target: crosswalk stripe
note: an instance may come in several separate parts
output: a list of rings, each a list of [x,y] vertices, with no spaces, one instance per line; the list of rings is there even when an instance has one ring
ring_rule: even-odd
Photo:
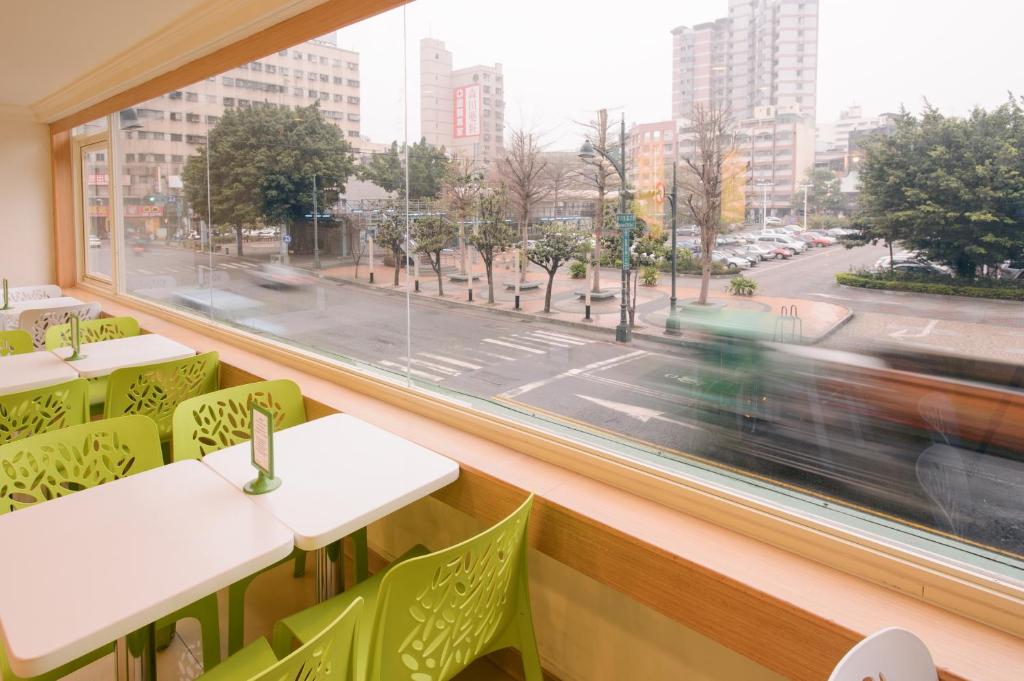
[[[447,374],[451,376],[458,376],[461,372],[457,370],[437,364],[417,359],[410,359],[410,363]]]
[[[154,272],[144,269],[140,268],[135,271],[139,274],[150,276],[155,274]]]
[[[408,373],[429,380],[438,382],[443,381],[445,377],[436,375],[410,368]],[[382,366],[396,369],[401,373],[405,373],[406,367],[400,364],[386,360],[379,360],[377,363]]]
[[[483,368],[479,365],[473,364],[468,362],[430,353],[423,352],[419,352],[418,355],[457,366],[469,369],[476,370]]]
[[[476,355],[482,355],[486,357],[498,359],[506,361],[513,361],[517,358],[494,353],[474,348],[466,348],[462,351]]]
[[[563,342],[559,342],[541,337],[534,337],[530,334],[525,335],[517,335],[511,336],[519,341],[532,342],[555,347],[566,348],[572,347],[572,345]]]
[[[531,332],[536,335],[540,335],[554,339],[578,345],[583,345],[591,343],[592,341],[576,337],[540,330]]]
[[[545,351],[534,348],[494,339],[481,339],[485,342],[526,351],[536,354],[545,354]]]

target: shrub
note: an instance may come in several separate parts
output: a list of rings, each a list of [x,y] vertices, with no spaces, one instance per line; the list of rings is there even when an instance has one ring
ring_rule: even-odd
[[[586,263],[577,260],[572,262],[570,266],[571,279],[582,279],[586,277],[587,268]]]
[[[1024,286],[1010,284],[1006,285],[993,285],[989,282],[971,282],[961,283],[954,280],[940,282],[902,277],[892,278],[869,273],[836,273],[837,284],[879,290],[888,290],[941,295],[952,295],[969,297],[1024,301]]]
[[[645,286],[655,286],[658,284],[659,276],[658,266],[654,265],[647,265],[642,268],[640,274],[641,284]]]
[[[753,295],[759,286],[756,281],[741,275],[731,279],[728,289],[733,295]]]

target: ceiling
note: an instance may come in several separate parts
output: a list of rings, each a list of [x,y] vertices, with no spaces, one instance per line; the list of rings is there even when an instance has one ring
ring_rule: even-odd
[[[166,26],[203,5],[210,0],[17,0],[4,3],[0,35],[0,104],[27,107],[61,89],[160,32]]]

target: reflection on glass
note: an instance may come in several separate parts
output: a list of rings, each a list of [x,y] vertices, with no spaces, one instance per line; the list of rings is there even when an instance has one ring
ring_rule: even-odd
[[[82,147],[81,155],[83,208],[85,229],[86,272],[90,275],[109,279],[112,275],[113,260],[111,247],[110,180],[107,145],[103,143]]]

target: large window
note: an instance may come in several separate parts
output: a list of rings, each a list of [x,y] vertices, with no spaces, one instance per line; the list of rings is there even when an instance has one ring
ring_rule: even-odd
[[[929,55],[944,55],[942,43],[915,38],[915,70],[884,86],[852,77],[885,56],[855,48],[859,33],[845,30],[851,9],[822,7],[822,68],[802,66],[812,96],[778,107],[771,66],[818,49],[816,36],[776,46],[770,12],[747,27],[772,55],[747,54],[753,42],[708,34],[715,58],[681,50],[697,29],[649,32],[651,15],[685,26],[704,21],[650,2],[612,23],[575,2],[565,20],[535,21],[554,9],[550,3],[509,13],[499,33],[469,30],[455,2],[423,0],[146,102],[112,117],[114,170],[84,174],[84,198],[100,207],[116,181],[127,292],[320,353],[363,370],[384,373],[483,410],[615,451],[672,474],[697,476],[959,562],[1020,578],[1024,553],[1024,309],[1024,215],[1021,211],[1024,113],[1001,100],[1015,73],[984,60],[990,88],[968,75],[988,45],[960,51],[961,67],[932,79]],[[947,84],[935,111],[888,114],[920,96],[904,83]],[[109,265],[109,211],[96,210],[88,227],[100,242],[90,273]],[[346,79],[293,70],[296,62],[345,65]],[[690,78],[734,83],[718,94],[682,89]],[[83,147],[83,166],[109,163],[102,150]],[[486,81],[503,87],[485,110]],[[741,78],[727,77],[735,64],[751,65]],[[244,84],[252,99],[230,98]],[[329,90],[306,90],[307,77]]]
[[[73,130],[74,150],[76,161],[77,192],[80,197],[77,219],[80,229],[80,248],[85,275],[107,282],[111,281],[114,263],[113,216],[111,204],[111,180],[112,166],[107,131],[107,119],[103,118],[81,126]]]

